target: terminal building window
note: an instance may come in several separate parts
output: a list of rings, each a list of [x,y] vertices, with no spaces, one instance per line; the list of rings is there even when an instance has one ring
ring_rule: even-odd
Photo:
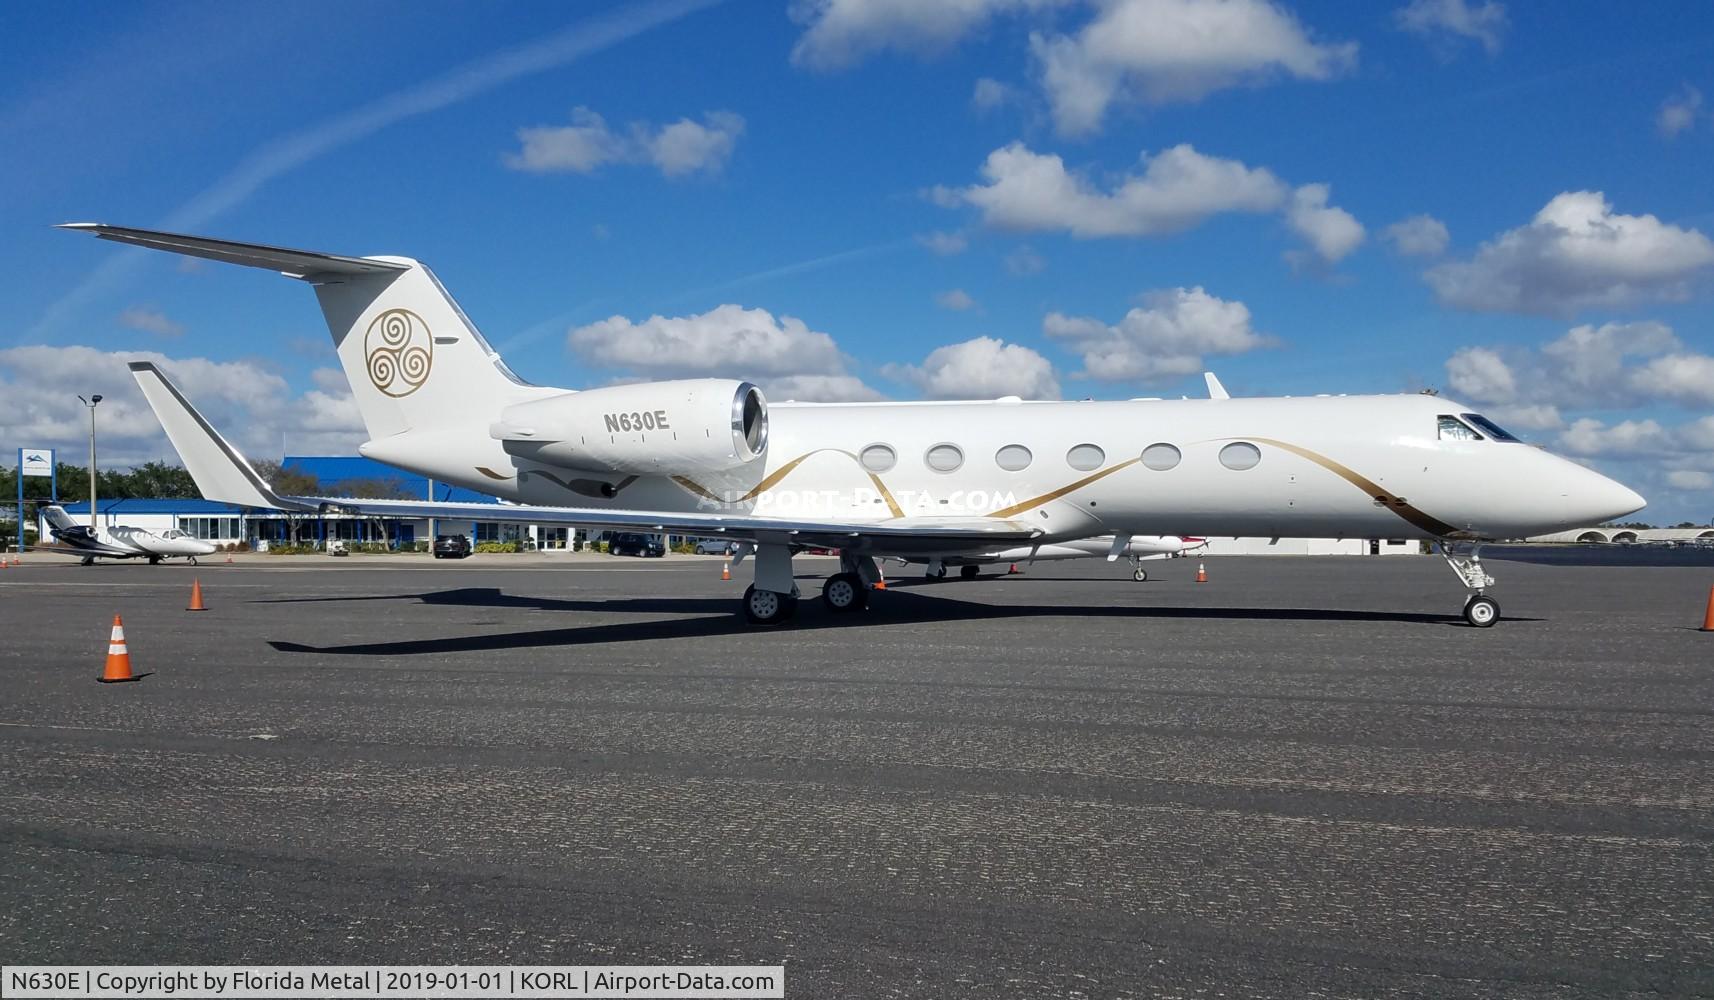
[[[189,536],[204,540],[237,539],[242,537],[239,517],[179,517],[178,522],[179,529]]]

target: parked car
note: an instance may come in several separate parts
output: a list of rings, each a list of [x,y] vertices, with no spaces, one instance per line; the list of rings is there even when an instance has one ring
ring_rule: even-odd
[[[608,536],[608,553],[614,555],[624,555],[642,557],[662,557],[665,553],[665,545],[659,536],[636,533],[619,533]]]
[[[722,539],[702,538],[695,543],[694,552],[698,555],[723,555],[730,556],[736,552],[736,543],[728,539]]]
[[[469,556],[472,551],[471,545],[467,537],[463,535],[442,535],[437,537],[433,547],[433,554],[435,558],[452,558],[461,559]]]

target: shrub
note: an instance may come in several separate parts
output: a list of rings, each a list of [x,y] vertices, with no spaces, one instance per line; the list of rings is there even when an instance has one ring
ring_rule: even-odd
[[[512,541],[504,542],[480,542],[475,548],[476,553],[515,553],[519,551],[518,543]]]

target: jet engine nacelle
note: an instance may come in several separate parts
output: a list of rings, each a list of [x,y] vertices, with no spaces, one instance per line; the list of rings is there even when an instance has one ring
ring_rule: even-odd
[[[747,464],[766,454],[768,429],[767,406],[761,391],[752,383],[713,379],[699,379],[632,384],[562,394],[508,407],[489,431],[512,455],[569,468],[646,475],[727,471]]]

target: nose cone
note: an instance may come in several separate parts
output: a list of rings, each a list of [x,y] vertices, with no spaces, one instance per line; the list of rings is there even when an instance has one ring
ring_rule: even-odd
[[[1625,485],[1589,469],[1578,467],[1581,474],[1568,491],[1568,498],[1577,510],[1586,512],[1578,519],[1591,523],[1601,523],[1619,518],[1646,507],[1646,499]]]

